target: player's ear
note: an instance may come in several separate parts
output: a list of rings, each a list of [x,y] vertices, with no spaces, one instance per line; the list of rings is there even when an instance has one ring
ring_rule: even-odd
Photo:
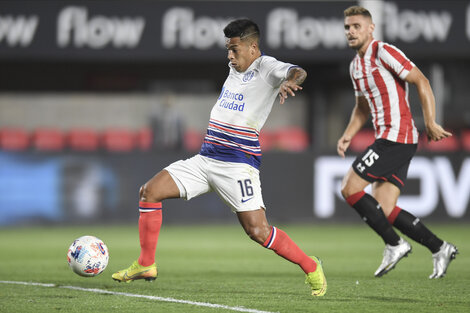
[[[258,48],[258,46],[256,42],[257,41],[252,41],[250,45],[250,51],[251,55],[254,55],[256,52]]]
[[[372,34],[375,28],[375,24],[373,23],[372,22],[369,26],[370,32]]]

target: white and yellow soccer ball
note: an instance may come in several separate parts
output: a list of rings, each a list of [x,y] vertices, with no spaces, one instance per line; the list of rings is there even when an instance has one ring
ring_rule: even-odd
[[[69,248],[67,255],[67,260],[70,267],[75,273],[81,276],[90,277],[97,276],[105,270],[109,260],[109,253],[107,247],[102,240],[94,236],[82,236],[73,241]]]

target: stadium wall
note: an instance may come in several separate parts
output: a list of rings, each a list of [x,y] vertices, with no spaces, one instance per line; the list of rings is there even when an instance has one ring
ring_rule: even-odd
[[[136,222],[138,215],[137,204],[139,187],[161,169],[175,160],[189,157],[189,153],[139,153],[111,154],[101,153],[67,154],[9,153],[1,152],[0,160],[0,225],[51,223],[117,223]],[[311,152],[293,153],[272,152],[264,155],[261,171],[261,176],[264,198],[270,221],[278,223],[299,222],[360,222],[355,212],[349,208],[341,198],[339,192],[341,178],[350,166],[353,157],[344,159],[328,154],[319,154]],[[433,221],[470,221],[470,159],[467,154],[434,155],[418,153],[411,163],[407,184],[399,204],[422,218]],[[187,223],[236,222],[236,218],[215,194],[211,193],[189,201],[177,199],[165,201],[165,221],[169,223]]]

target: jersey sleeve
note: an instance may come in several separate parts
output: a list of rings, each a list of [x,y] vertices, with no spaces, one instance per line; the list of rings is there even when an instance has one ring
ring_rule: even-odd
[[[350,64],[350,68],[349,68],[351,80],[353,85],[354,91],[355,96],[358,97],[363,95],[362,91],[359,88],[358,83],[354,77],[353,73],[354,71],[354,66],[355,58]]]
[[[286,79],[289,69],[293,67],[298,67],[292,64],[279,61],[274,58],[270,57],[265,57],[262,61],[259,68],[260,74],[268,84],[275,88],[279,87],[284,80]]]
[[[395,74],[403,80],[404,80],[411,70],[415,65],[414,63],[409,60],[403,52],[394,46],[389,44],[383,44],[382,48],[378,52],[378,56],[387,68],[389,70]]]

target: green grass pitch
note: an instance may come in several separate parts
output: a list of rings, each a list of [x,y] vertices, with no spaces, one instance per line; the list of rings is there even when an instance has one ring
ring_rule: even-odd
[[[428,250],[413,242],[413,252],[398,264],[396,268],[382,278],[374,278],[373,274],[381,260],[384,243],[364,224],[350,225],[325,224],[305,225],[279,225],[308,253],[322,258],[328,282],[328,293],[322,298],[311,297],[300,268],[252,242],[238,225],[217,225],[177,226],[164,224],[160,236],[157,252],[159,276],[155,282],[138,281],[127,284],[114,282],[110,277],[113,272],[126,267],[138,257],[139,250],[137,225],[113,226],[36,227],[0,228],[0,281],[17,281],[53,284],[58,287],[48,287],[0,283],[0,312],[185,312],[234,312],[230,309],[205,307],[184,303],[163,302],[153,299],[128,297],[117,294],[105,294],[60,288],[60,286],[71,286],[208,303],[212,303],[261,311],[286,313],[299,312],[470,312],[470,264],[468,254],[470,250],[470,228],[467,224],[444,225],[435,224],[429,225],[439,236],[452,242],[458,246],[460,253],[452,263],[445,278],[438,280],[429,280],[428,276],[432,271],[432,259]],[[105,272],[94,278],[79,277],[70,270],[65,259],[68,247],[74,239],[83,235],[95,235],[106,243],[110,252],[110,261]]]

